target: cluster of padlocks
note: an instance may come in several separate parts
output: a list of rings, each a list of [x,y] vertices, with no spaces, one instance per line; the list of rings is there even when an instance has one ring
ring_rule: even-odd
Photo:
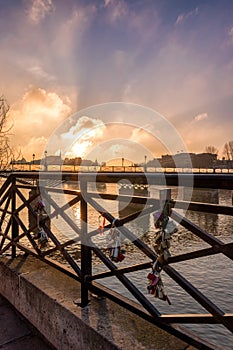
[[[121,233],[117,227],[116,228],[115,223],[113,220],[112,226],[109,233],[106,238],[107,243],[107,247],[109,251],[109,255],[111,260],[115,262],[119,262],[123,261],[125,257],[124,252],[125,251],[121,249],[121,244],[122,240]]]
[[[34,239],[38,241],[37,246],[39,249],[43,247],[47,244],[48,240],[48,237],[44,229],[40,226],[40,222],[43,218],[45,215],[47,218],[47,214],[45,210],[45,204],[40,200],[38,200],[35,205],[34,210],[35,214],[36,212],[36,217],[37,227],[36,232],[34,236]]]
[[[177,230],[177,226],[173,220],[169,216],[171,213],[171,207],[168,202],[164,207],[163,211],[157,211],[153,214],[154,220],[154,227],[159,230],[156,235],[155,240],[154,250],[158,256],[152,267],[152,271],[147,276],[148,280],[148,284],[147,289],[149,293],[155,297],[167,301],[170,305],[171,303],[169,299],[161,277],[162,263],[167,261],[171,255],[170,250],[171,242],[171,237]]]

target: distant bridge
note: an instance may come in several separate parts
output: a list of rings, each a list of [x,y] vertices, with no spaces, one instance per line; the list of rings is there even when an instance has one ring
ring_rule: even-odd
[[[49,164],[46,166],[42,164],[20,163],[16,163],[18,164],[13,164],[5,170],[12,171],[43,171],[45,170],[51,172],[57,171],[68,172],[108,172],[117,173],[121,172],[128,173],[138,173],[143,172],[154,173],[158,173],[162,172],[167,173],[233,173],[233,168],[228,166],[224,167],[217,167],[207,168],[203,167],[197,168],[181,167],[177,168],[167,167],[153,167],[145,165],[137,166],[124,166],[114,165],[110,166],[90,165],[80,165],[82,166],[74,165],[64,165],[66,164],[59,165]]]

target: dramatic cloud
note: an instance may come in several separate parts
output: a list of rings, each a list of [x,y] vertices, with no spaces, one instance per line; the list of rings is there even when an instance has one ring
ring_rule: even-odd
[[[26,92],[22,98],[12,106],[9,113],[9,117],[13,120],[14,126],[12,131],[14,135],[12,139],[13,144],[16,146],[20,145],[23,155],[30,158],[32,153],[36,153],[39,157],[43,152],[42,146],[44,146],[48,137],[59,124],[70,114],[71,110],[67,100],[63,99],[53,92],[47,92],[46,90],[39,88],[35,88]]]
[[[143,1],[111,0],[94,1],[24,0],[2,2],[0,17],[1,42],[0,73],[0,93],[5,95],[10,105],[15,122],[14,143],[22,147],[35,139],[35,145],[41,145],[48,136],[67,115],[92,105],[117,101],[131,102],[152,108],[170,120],[178,131],[189,144],[191,151],[209,144],[214,144],[216,139],[215,130],[219,133],[218,142],[223,144],[231,138],[232,122],[233,67],[232,60],[233,27],[232,20],[233,2],[226,0],[227,7],[217,2],[214,7],[211,0],[207,0],[194,7],[192,2],[185,1],[178,4],[170,4],[169,0],[160,2],[148,0],[146,7]],[[126,131],[121,128],[121,136],[133,142],[137,140],[147,147],[158,149],[148,135],[135,131]],[[117,140],[117,133],[113,127],[108,126],[103,134],[103,141],[108,139],[109,134]],[[96,145],[88,138],[82,148],[90,149]],[[35,87],[37,98],[27,88],[31,86]],[[205,130],[196,135],[201,127]],[[207,123],[209,132],[205,132]],[[71,102],[65,100],[67,95]],[[28,154],[35,152],[29,149]],[[218,103],[218,111],[214,106]],[[204,114],[208,111],[209,117]]]

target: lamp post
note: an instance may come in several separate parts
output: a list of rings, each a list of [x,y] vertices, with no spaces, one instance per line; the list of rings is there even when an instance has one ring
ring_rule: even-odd
[[[32,164],[34,167],[35,154],[32,154],[32,162],[30,162],[30,172],[32,169]]]
[[[44,170],[47,171],[47,150],[45,150],[44,155]]]
[[[147,169],[147,156],[145,154],[145,161],[144,170],[146,173]]]

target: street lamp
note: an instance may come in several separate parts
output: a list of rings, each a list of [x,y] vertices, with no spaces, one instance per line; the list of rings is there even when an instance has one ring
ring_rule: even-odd
[[[47,171],[47,150],[45,150],[44,155],[44,170]]]
[[[32,154],[32,162],[30,162],[30,172],[32,169],[32,165],[34,165],[35,154]]]
[[[144,170],[146,173],[147,169],[147,156],[145,154],[145,161]]]

